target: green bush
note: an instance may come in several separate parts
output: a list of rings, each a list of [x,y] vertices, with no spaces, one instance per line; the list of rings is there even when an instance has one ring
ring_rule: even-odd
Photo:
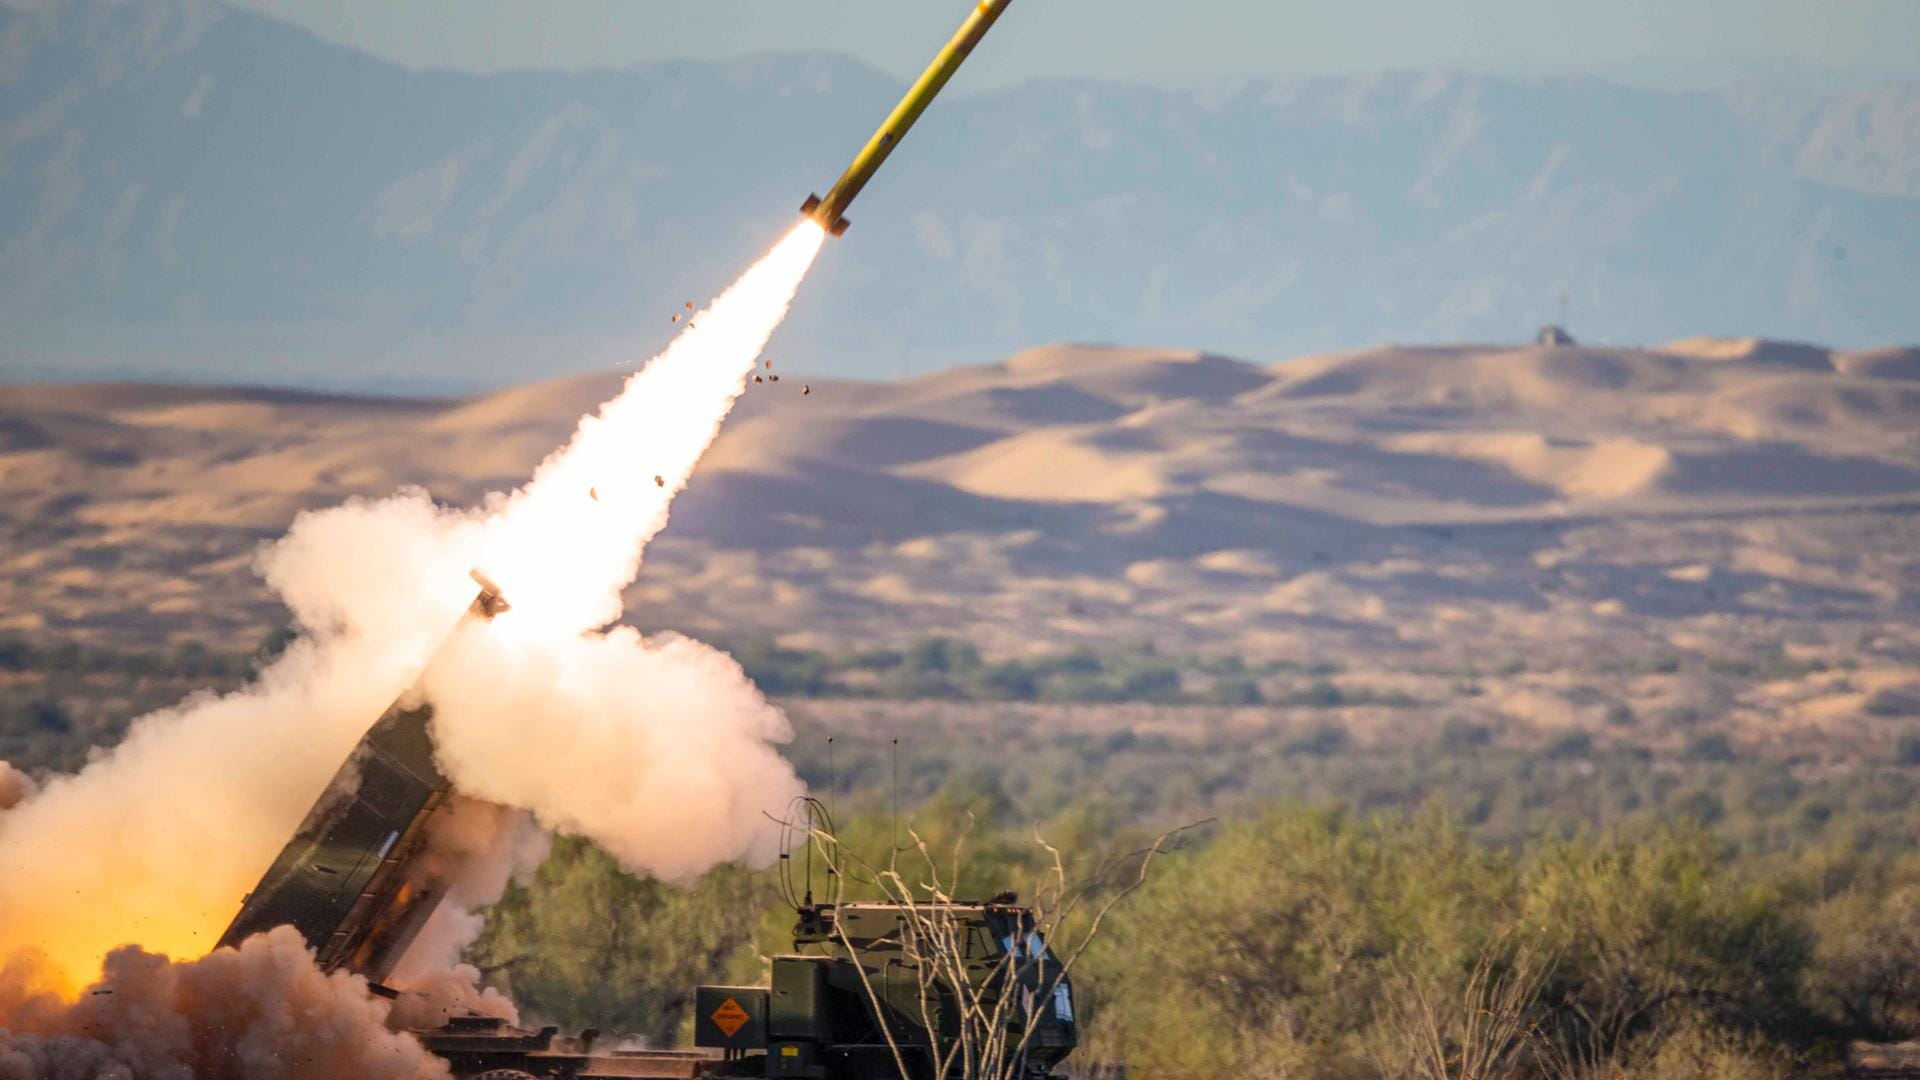
[[[944,670],[915,668],[910,663],[884,673],[880,679],[879,686],[883,695],[894,698],[943,700],[960,699],[966,697],[959,683]]]
[[[981,655],[976,647],[968,643],[946,638],[927,638],[913,643],[905,652],[902,665],[911,672],[924,673],[960,674],[978,668],[981,663]]]
[[[26,707],[24,719],[25,725],[37,731],[59,735],[65,734],[71,731],[72,725],[65,708],[60,702],[45,698],[40,698],[29,702]]]
[[[1098,1019],[1112,1055],[1145,1076],[1365,1075],[1365,1040],[1383,982],[1394,969],[1393,958],[1417,942],[1451,958],[1475,951],[1515,878],[1510,860],[1497,850],[1477,847],[1446,818],[1429,813],[1408,824],[1303,810],[1282,810],[1229,828],[1200,851],[1168,860],[1139,895],[1118,911],[1110,931],[1088,963],[1086,981],[1102,1002]]]
[[[1682,829],[1569,841],[1544,847],[1531,861],[1523,883],[1522,918],[1548,932],[1558,963],[1545,999],[1554,1003],[1553,1030],[1598,1067],[1648,1057],[1647,1048],[1680,1031],[1748,1032],[1762,1029],[1793,1036],[1808,1030],[1810,1017],[1798,993],[1812,953],[1812,935],[1776,887],[1744,880],[1731,864],[1729,852],[1698,830]]]
[[[1041,689],[1040,700],[1048,702],[1071,703],[1093,703],[1116,702],[1124,699],[1119,687],[1104,678],[1079,674],[1049,679]]]
[[[641,1035],[657,1046],[677,1042],[688,1022],[693,988],[702,983],[758,978],[760,962],[752,947],[761,912],[775,904],[772,877],[723,866],[687,888],[627,874],[604,852],[578,837],[560,837],[530,883],[511,885],[502,900],[487,911],[484,933],[466,955],[527,1013]]]
[[[876,671],[885,671],[898,666],[904,662],[904,654],[898,650],[881,648],[855,651],[843,657],[838,666],[853,670]]]
[[[1066,674],[1087,676],[1100,674],[1104,669],[1100,657],[1088,648],[1082,647],[1044,658],[1036,663],[1037,670],[1044,675]]]
[[[1593,752],[1593,739],[1591,734],[1584,731],[1571,731],[1558,736],[1545,747],[1543,752],[1547,758],[1559,760],[1586,758]]]
[[[1317,757],[1326,757],[1339,753],[1348,746],[1350,739],[1347,730],[1339,724],[1330,722],[1316,725],[1289,739],[1282,746],[1282,753],[1286,755],[1301,755]]]
[[[1886,1041],[1908,1040],[1920,1035],[1920,884],[1902,883],[1888,890],[1852,888],[1825,902],[1812,916],[1818,935],[1818,961],[1810,979],[1812,1001],[1838,1023],[1863,1038]]]
[[[820,695],[838,690],[828,659],[816,651],[785,648],[765,639],[748,642],[733,649],[733,656],[759,688],[768,694],[785,695]]]
[[[1250,706],[1262,704],[1264,699],[1257,681],[1251,678],[1222,676],[1216,678],[1207,693],[1207,699],[1212,703],[1231,706]]]
[[[1462,753],[1474,751],[1489,745],[1493,742],[1493,732],[1488,726],[1457,717],[1451,717],[1443,722],[1438,739],[1439,747],[1447,753]]]
[[[1882,688],[1869,695],[1863,706],[1864,712],[1877,717],[1900,717],[1920,715],[1920,695],[1906,688]]]
[[[21,670],[36,666],[36,653],[25,640],[17,637],[0,637],[0,670]]]
[[[1121,697],[1126,700],[1171,701],[1180,698],[1182,683],[1180,671],[1169,662],[1148,660],[1131,665],[1120,674],[1119,690]]]
[[[1725,817],[1726,810],[1723,798],[1717,791],[1707,787],[1696,787],[1675,796],[1670,804],[1673,814],[1680,819],[1704,825],[1714,825]]]
[[[969,682],[975,692],[974,696],[992,700],[1032,701],[1039,695],[1039,680],[1034,671],[1018,661],[1009,661],[988,665],[978,670]]]
[[[1732,762],[1736,756],[1730,741],[1725,734],[1714,732],[1697,737],[1688,745],[1687,756],[1695,761],[1716,762]]]
[[[1895,760],[1903,766],[1911,766],[1920,765],[1920,733],[1909,732],[1901,734],[1896,742]]]
[[[1346,700],[1341,691],[1336,685],[1325,679],[1317,679],[1306,687],[1296,690],[1285,697],[1282,703],[1293,706],[1316,708],[1334,708],[1345,704]]]

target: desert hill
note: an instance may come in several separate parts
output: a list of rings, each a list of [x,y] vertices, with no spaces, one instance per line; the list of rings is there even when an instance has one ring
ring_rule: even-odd
[[[957,633],[1003,653],[1076,641],[1150,640],[1165,647],[1431,663],[1532,656],[1557,663],[1672,653],[1767,656],[1920,651],[1920,349],[1843,352],[1767,340],[1691,339],[1656,348],[1391,346],[1265,365],[1188,351],[1066,344],[1033,349],[996,363],[884,384],[811,380],[801,371],[751,390],[682,500],[629,598],[631,620],[727,637],[762,631],[816,644]],[[357,398],[250,389],[112,384],[13,386],[0,393],[0,630],[130,647],[190,637],[246,646],[281,617],[250,571],[253,552],[302,510],[415,484],[456,505],[517,485],[623,377],[611,372],[460,399]]]

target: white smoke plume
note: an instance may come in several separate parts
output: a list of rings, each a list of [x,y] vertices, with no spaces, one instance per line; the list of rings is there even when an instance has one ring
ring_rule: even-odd
[[[518,1010],[513,1002],[494,988],[480,986],[481,974],[474,966],[462,963],[450,968],[421,975],[400,989],[400,996],[395,1000],[387,1023],[396,1030],[429,1031],[444,1026],[457,1017],[484,1016],[498,1018],[516,1026],[520,1020]]]
[[[412,884],[442,898],[385,983],[408,993],[396,1010],[397,1014],[423,998],[432,1000],[424,1007],[441,1018],[435,1023],[404,1022],[407,1027],[436,1027],[458,1009],[518,1021],[512,1004],[489,989],[483,999],[473,996],[479,973],[459,960],[484,929],[484,920],[478,911],[500,900],[511,880],[527,878],[547,858],[551,836],[526,812],[455,794],[432,821],[423,853],[408,869]]]
[[[192,700],[136,721],[125,740],[73,775],[55,777],[0,816],[0,966],[12,961],[16,993],[45,990],[72,1000],[114,948],[128,942],[178,958],[205,954],[361,733],[418,674],[474,594],[468,571],[477,566],[502,586],[514,610],[455,639],[428,681],[443,767],[467,795],[530,811],[543,826],[589,835],[633,869],[685,877],[724,860],[770,855],[764,810],[779,811],[801,785],[773,747],[790,736],[785,722],[723,654],[680,638],[649,641],[629,630],[598,631],[616,617],[643,550],[728,412],[819,248],[824,233],[804,222],[652,361],[518,492],[473,511],[439,508],[418,491],[303,516],[259,561],[263,575],[289,606],[303,638],[245,692]],[[472,927],[440,926],[422,948],[443,950]]]
[[[0,955],[36,954],[46,987],[71,995],[95,976],[106,952],[128,942],[181,959],[204,955],[363,731],[415,677],[420,660],[434,647],[436,632],[416,621],[386,618],[392,598],[375,575],[339,579],[350,621],[319,620],[312,610],[296,608],[296,617],[312,630],[246,691],[220,698],[200,697],[138,719],[120,744],[101,753],[78,774],[50,777],[36,793],[0,815]],[[417,515],[407,520],[391,506],[380,520],[398,537],[433,521]],[[458,611],[417,587],[408,590],[427,610],[451,621]]]
[[[776,840],[764,812],[778,813],[799,790],[791,769],[773,747],[791,736],[785,717],[765,701],[730,656],[678,636],[650,642],[629,628],[573,639],[510,640],[475,627],[427,675],[428,694],[461,722],[436,726],[440,759],[459,789],[512,805],[533,807],[544,825],[591,838],[630,869],[674,880],[696,876],[722,858],[768,859]],[[537,732],[539,764],[525,762],[529,729]],[[625,764],[610,769],[603,754]]]

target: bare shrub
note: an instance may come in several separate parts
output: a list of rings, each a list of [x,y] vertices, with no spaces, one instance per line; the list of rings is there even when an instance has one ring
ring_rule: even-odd
[[[864,882],[902,909],[897,956],[890,965],[909,974],[921,1027],[944,1036],[929,1047],[933,1080],[1012,1080],[1027,1073],[1026,1055],[1045,1011],[1114,907],[1144,883],[1153,860],[1185,835],[1185,828],[1160,835],[1146,848],[1110,862],[1079,886],[1070,885],[1064,857],[1035,827],[1031,841],[1044,857],[1027,906],[1032,919],[997,958],[985,961],[969,949],[970,926],[953,890],[960,878],[973,819],[953,839],[944,867],[926,839],[909,825],[909,845],[893,850],[884,866],[874,866],[846,849],[830,830],[812,830],[811,839],[826,860],[837,906],[850,879]],[[902,1048],[902,1036],[887,1019],[889,1010],[865,965],[854,964],[902,1080],[918,1080]],[[842,920],[832,923],[840,946],[855,955]],[[1063,955],[1048,944],[1067,937],[1074,943]]]
[[[1504,935],[1487,942],[1465,973],[1429,956],[1412,963],[1400,962],[1383,982],[1377,1009],[1378,1038],[1370,1045],[1382,1075],[1430,1080],[1490,1080],[1508,1076],[1526,1049],[1542,990],[1554,967],[1551,959],[1537,943]]]

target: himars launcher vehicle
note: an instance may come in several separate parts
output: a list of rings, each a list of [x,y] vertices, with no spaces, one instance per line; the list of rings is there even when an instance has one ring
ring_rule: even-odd
[[[1012,1077],[1044,1080],[1077,1044],[1072,988],[1066,972],[1036,929],[1034,915],[1008,898],[938,905],[934,912],[946,934],[964,946],[962,988],[923,974],[908,944],[910,922],[930,910],[885,903],[813,903],[810,895],[795,906],[794,954],[773,957],[769,987],[699,987],[695,996],[695,1042],[703,1051],[600,1050],[593,1029],[565,1039],[552,1027],[526,1032],[489,1017],[457,1017],[444,1028],[414,1033],[460,1077],[475,1080],[591,1080],[616,1077],[684,1078],[765,1077],[826,1080],[933,1080],[960,1035],[957,1004],[964,998],[1002,1020]],[[433,761],[432,704],[411,690],[390,706],[357,745],[223,934],[220,947],[286,923],[302,934],[323,970],[363,974],[376,993],[397,996],[384,982],[441,899],[446,884],[429,848],[434,823],[456,794]],[[1012,0],[976,0],[974,10],[824,197],[810,196],[801,210],[836,237],[849,226],[843,213]],[[509,608],[499,590],[484,580],[464,619],[488,621]],[[738,913],[715,911],[713,918],[740,918]]]
[[[799,1080],[900,1080],[936,1080],[936,1065],[959,1037],[954,1005],[963,998],[1005,1017],[1013,1078],[1045,1080],[1078,1042],[1072,988],[1064,969],[1035,928],[1033,914],[1008,897],[938,906],[935,914],[963,947],[964,993],[939,978],[924,979],[909,946],[908,920],[928,913],[889,903],[812,903],[810,894],[797,904],[793,954],[773,957],[769,987],[700,986],[695,993],[695,1043],[707,1051],[599,1050],[593,1029],[568,1039],[552,1027],[527,1032],[490,1017],[457,1017],[441,1028],[414,1033],[463,1080],[591,1080],[616,1077],[679,1078],[775,1077]],[[363,974],[377,994],[399,995],[383,983],[443,895],[429,851],[434,823],[455,793],[432,759],[431,704],[411,690],[390,706],[357,745],[218,942],[232,947],[251,934],[289,923],[304,937],[322,970]],[[464,620],[489,621],[509,607],[496,588],[484,581]],[[740,919],[751,915],[715,910],[714,919]]]

